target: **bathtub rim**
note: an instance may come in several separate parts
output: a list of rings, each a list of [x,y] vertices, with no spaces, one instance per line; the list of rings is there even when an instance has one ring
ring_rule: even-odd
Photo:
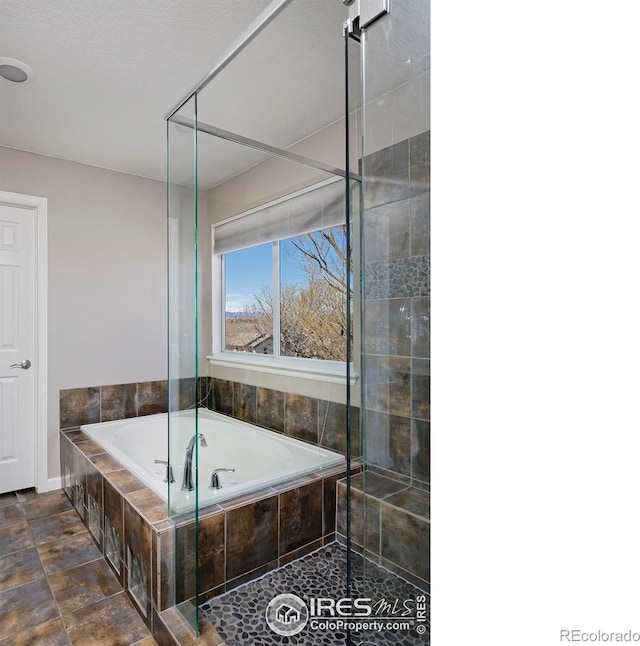
[[[273,487],[279,488],[287,482],[327,470],[342,468],[346,470],[347,464],[346,456],[340,453],[270,429],[209,409],[201,409],[212,421],[221,418],[225,421],[240,426],[248,426],[253,430],[263,433],[274,433],[274,439],[286,443],[300,444],[327,455],[330,459],[319,464],[286,471],[285,474],[267,482],[263,479],[248,481],[256,484],[240,491],[234,490],[221,498],[210,500],[204,500],[198,495],[198,510],[204,510],[221,504],[225,506],[233,503],[233,501]],[[168,483],[160,488],[158,481],[152,478],[148,473],[126,454],[100,439],[99,430],[105,427],[119,426],[161,418],[168,420],[168,412],[151,415],[81,425],[80,430],[103,449],[106,453],[119,462],[148,488],[161,498],[167,506],[169,517],[181,516],[195,510],[195,490],[191,493],[193,501],[183,495],[179,499],[182,504],[175,504],[176,496],[171,496]],[[195,411],[189,410],[171,412],[171,415],[181,415],[188,416]],[[179,478],[176,478],[175,486],[179,486]]]

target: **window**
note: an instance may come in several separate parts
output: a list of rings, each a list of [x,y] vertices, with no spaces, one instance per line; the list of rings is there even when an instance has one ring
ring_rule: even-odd
[[[222,363],[231,361],[270,362],[274,365],[316,366],[308,370],[321,372],[326,365],[327,374],[344,371],[347,347],[347,304],[346,229],[344,222],[343,182],[330,180],[235,217],[213,227],[214,273],[214,301],[220,325],[214,325],[214,359]]]
[[[337,226],[224,254],[224,350],[277,356],[334,361],[346,361],[346,236],[344,226]]]

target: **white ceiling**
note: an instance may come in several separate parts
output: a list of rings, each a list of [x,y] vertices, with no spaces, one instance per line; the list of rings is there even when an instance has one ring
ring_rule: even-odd
[[[217,62],[234,39],[269,4],[268,0],[17,0],[0,0],[0,56],[22,60],[34,69],[35,77],[19,85],[0,78],[0,144],[24,150],[163,180],[166,173],[166,114]],[[199,95],[198,118],[215,126],[283,148],[344,116],[342,25],[348,13],[341,0],[295,0]],[[404,33],[385,30],[386,45],[379,48],[381,52],[374,77],[376,94],[404,81],[396,63],[382,54],[390,46],[404,62],[407,43],[419,51],[423,48]],[[228,144],[209,182],[217,182],[255,163],[261,154],[246,150],[231,154]],[[402,0],[397,10],[413,12],[407,23],[428,20],[428,0]],[[414,64],[407,67],[407,74],[416,75]],[[428,59],[419,64],[428,70]]]
[[[166,112],[211,69],[234,39],[270,2],[265,0],[0,0],[0,56],[22,60],[33,68],[36,76],[21,85],[0,79],[0,144],[7,146],[158,179],[166,179]],[[334,95],[339,89],[343,52],[340,47],[327,46],[326,36],[336,25],[338,45],[346,12],[341,0],[296,0],[201,96],[202,117],[222,128],[239,130],[247,136],[268,134],[269,143],[286,146],[339,117],[343,101]],[[266,123],[279,123],[265,133]],[[309,102],[309,91],[320,99]]]

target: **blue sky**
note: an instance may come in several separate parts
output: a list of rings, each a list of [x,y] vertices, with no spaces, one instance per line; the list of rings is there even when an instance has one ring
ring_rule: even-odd
[[[272,284],[272,243],[262,245],[231,253],[225,255],[226,299],[226,311],[233,312],[242,312],[244,307],[253,301],[252,294],[264,283]],[[284,282],[304,283],[304,275],[300,268],[299,264],[288,250],[291,245],[289,241],[281,241],[281,275]]]

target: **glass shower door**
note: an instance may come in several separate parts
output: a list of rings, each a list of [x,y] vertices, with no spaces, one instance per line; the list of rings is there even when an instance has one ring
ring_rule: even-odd
[[[393,643],[401,633],[414,643],[429,643],[428,614],[430,534],[429,495],[430,259],[429,198],[430,189],[429,56],[429,0],[389,0],[389,12],[370,22],[361,15],[360,47],[362,70],[362,208],[360,212],[361,242],[361,361],[362,431],[364,454],[364,472],[352,478],[351,503],[351,538],[354,549],[365,556],[363,560],[354,559],[351,569],[352,595],[379,599],[394,596],[411,609],[412,627],[399,631],[389,626],[372,638],[375,643]],[[389,610],[391,618],[401,619]]]
[[[176,122],[181,120],[196,124],[196,98],[195,94],[167,121],[168,201],[168,391],[169,398],[168,431],[168,459],[173,477],[168,477],[168,496],[169,516],[175,524],[174,533],[174,560],[175,604],[193,629],[197,631],[198,548],[197,544],[198,488],[197,469],[200,444],[198,440],[198,256],[197,130]],[[194,555],[187,560],[178,558],[181,554]]]

